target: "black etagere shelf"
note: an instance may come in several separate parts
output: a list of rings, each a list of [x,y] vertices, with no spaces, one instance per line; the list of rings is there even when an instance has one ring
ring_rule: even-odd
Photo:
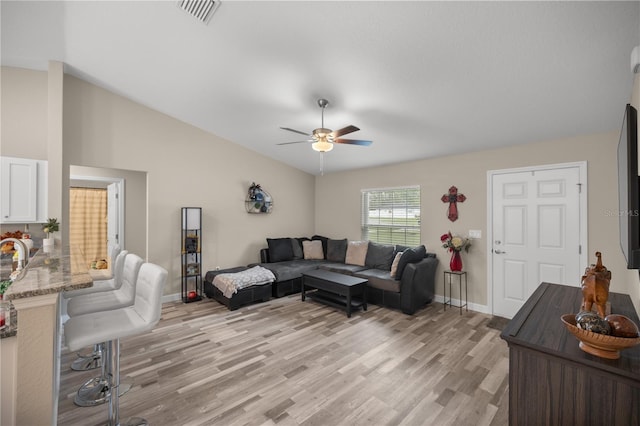
[[[203,288],[201,264],[202,264],[201,254],[202,220],[202,209],[198,207],[183,207],[181,217],[181,261],[182,269],[181,298],[184,303],[188,303],[202,300]]]

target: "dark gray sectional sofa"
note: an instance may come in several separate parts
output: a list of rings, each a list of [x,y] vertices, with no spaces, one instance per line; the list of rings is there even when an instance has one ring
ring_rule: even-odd
[[[347,239],[335,240],[320,236],[310,238],[287,238],[267,239],[269,247],[260,251],[261,261],[260,265],[272,271],[277,280],[272,285],[272,296],[279,297],[301,291],[302,274],[307,271],[319,268],[368,279],[367,302],[400,310],[404,313],[411,315],[418,309],[432,302],[435,292],[435,275],[438,264],[436,254],[427,252],[424,246],[412,248],[400,246],[386,245],[371,242],[367,243],[366,257],[363,265],[345,263],[347,256],[348,243]],[[303,241],[321,240],[324,259],[304,259]],[[392,264],[398,252],[403,252],[399,259],[397,279],[391,277]]]

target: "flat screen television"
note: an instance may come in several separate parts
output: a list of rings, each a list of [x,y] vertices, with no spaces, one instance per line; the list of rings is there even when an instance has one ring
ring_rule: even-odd
[[[618,213],[620,232],[620,244],[627,263],[627,269],[640,269],[640,189],[638,171],[638,146],[637,123],[637,110],[629,104],[626,107],[618,147],[618,173],[619,207]]]

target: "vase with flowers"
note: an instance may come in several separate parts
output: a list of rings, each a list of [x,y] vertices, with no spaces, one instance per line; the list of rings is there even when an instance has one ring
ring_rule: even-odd
[[[42,230],[47,234],[47,238],[43,240],[43,246],[54,246],[54,239],[51,234],[59,231],[59,223],[56,218],[49,218],[46,223],[42,224]]]
[[[450,231],[441,236],[442,247],[446,249],[452,254],[450,262],[450,271],[458,272],[462,270],[462,259],[460,253],[463,250],[468,253],[471,243],[469,238],[453,235]]]

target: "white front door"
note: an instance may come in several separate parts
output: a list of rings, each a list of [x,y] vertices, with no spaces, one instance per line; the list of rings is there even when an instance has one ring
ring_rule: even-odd
[[[549,166],[516,171],[490,172],[491,194],[490,274],[492,280],[493,314],[511,319],[542,281],[577,286],[581,284],[579,280],[586,263],[586,207],[586,164],[578,164]]]

